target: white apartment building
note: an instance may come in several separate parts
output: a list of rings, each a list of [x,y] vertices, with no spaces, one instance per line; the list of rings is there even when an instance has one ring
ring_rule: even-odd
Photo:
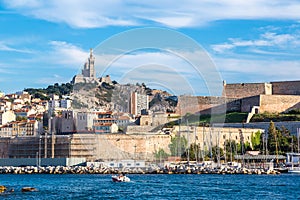
[[[0,125],[4,125],[8,123],[9,122],[15,121],[16,120],[16,116],[14,112],[10,110],[6,111],[3,112],[2,110],[0,113]]]
[[[149,96],[145,94],[140,94],[136,92],[132,92],[130,98],[130,103],[129,107],[130,109],[130,113],[134,115],[141,115],[141,111],[145,109],[146,110],[150,109],[149,108]]]

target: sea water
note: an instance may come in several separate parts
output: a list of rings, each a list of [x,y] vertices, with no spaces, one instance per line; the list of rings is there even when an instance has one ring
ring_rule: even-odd
[[[116,183],[111,181],[111,175],[100,175],[96,174],[90,175],[69,174],[65,175],[38,174],[30,175],[24,175],[2,174],[0,177],[0,185],[4,185],[10,189],[13,188],[15,191],[9,194],[0,194],[0,199],[53,199],[57,200],[64,199],[300,199],[300,175],[295,174],[267,175],[183,175],[156,175],[152,174],[146,175],[139,175],[129,174],[131,182],[126,182]],[[22,187],[34,187],[39,191],[22,193],[21,191]]]

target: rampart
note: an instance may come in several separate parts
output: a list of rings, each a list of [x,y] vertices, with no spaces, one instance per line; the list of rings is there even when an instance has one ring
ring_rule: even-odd
[[[257,106],[261,105],[260,104],[260,95],[256,95],[258,96],[249,97],[241,99],[241,112],[251,112],[252,107]]]
[[[199,113],[203,114],[220,113],[236,111],[237,112],[251,112],[251,109],[255,106],[259,106],[259,112],[281,113],[300,108],[300,81],[282,81],[284,82],[257,83],[226,84],[224,81],[223,92],[223,97],[216,97],[200,96],[196,97],[190,96],[180,96],[177,108],[177,113],[183,115],[187,113]]]
[[[287,112],[287,111],[296,109],[300,109],[300,95],[260,95],[260,113],[266,112],[277,113]]]
[[[176,113],[181,114],[179,115],[184,115],[187,113],[195,113],[208,114],[215,113],[215,114],[228,112],[229,111],[240,111],[241,103],[240,99],[235,99],[222,97],[206,96],[180,96],[178,99],[178,103]]]
[[[155,160],[155,154],[158,150],[163,149],[166,153],[170,154],[169,145],[171,141],[171,136],[163,134],[164,135],[142,135],[144,134],[138,135],[116,134],[100,134],[96,135],[97,139],[96,146],[95,157],[100,159],[107,160],[133,159],[151,161]]]
[[[272,94],[277,95],[300,95],[300,81],[283,81],[281,82],[271,82],[272,86]]]
[[[291,110],[300,109],[300,95],[257,95],[240,99],[236,99],[221,97],[209,97],[203,96],[197,97],[187,96],[179,98],[179,102],[177,108],[177,113],[184,115],[187,113],[214,114],[222,113],[227,112],[250,112],[254,106],[259,106],[259,113],[267,112],[274,113],[278,113],[287,112]]]
[[[223,92],[222,96],[229,98],[239,98],[239,99],[248,97],[266,94],[266,95],[271,94],[272,94],[272,85],[268,83],[242,83],[240,84],[224,84],[223,88]]]

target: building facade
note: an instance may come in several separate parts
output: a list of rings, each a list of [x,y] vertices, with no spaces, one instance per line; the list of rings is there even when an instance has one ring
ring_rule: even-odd
[[[130,114],[137,116],[137,115],[141,115],[142,110],[148,110],[149,108],[149,96],[145,94],[140,94],[136,92],[132,92],[130,96],[129,109],[130,107]]]
[[[86,61],[82,70],[82,73],[77,75],[73,77],[72,83],[74,84],[79,83],[83,83],[90,82],[96,80],[95,62],[95,58],[93,54],[93,49],[90,49],[90,54],[88,59],[87,62]]]
[[[118,132],[118,128],[117,121],[116,119],[112,117],[112,112],[110,111],[106,112],[98,112],[97,115],[97,119],[94,119],[94,121],[93,128],[96,134],[111,133],[116,133]]]
[[[14,112],[15,111],[7,110],[9,111],[4,111],[0,112],[0,125],[4,125],[8,123],[9,122],[15,121],[16,120],[16,116]]]

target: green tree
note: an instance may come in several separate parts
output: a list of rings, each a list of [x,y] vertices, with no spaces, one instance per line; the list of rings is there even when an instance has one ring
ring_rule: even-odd
[[[219,162],[217,161],[221,159],[222,156],[223,158],[224,153],[223,149],[219,147],[215,146],[213,146],[212,149],[212,158],[214,162]]]
[[[292,142],[291,137],[289,132],[283,125],[279,131],[278,129],[278,135],[277,139],[278,145],[278,154],[282,154],[281,155],[285,154],[285,153],[290,151],[291,142],[291,140]]]
[[[298,148],[298,146],[297,137],[294,135],[293,134],[290,138],[290,145],[291,143],[290,150],[292,152],[296,152]]]
[[[170,142],[169,146],[171,153],[172,156],[182,156],[184,153],[186,149],[187,143],[187,141],[185,137],[176,136],[171,138],[171,144]]]
[[[23,116],[16,116],[16,121],[20,121],[27,120],[27,117]]]
[[[163,150],[165,149],[159,148],[159,150],[155,152],[155,157],[156,159],[161,161],[162,160],[166,160],[168,158],[169,154],[168,154]]]
[[[244,144],[244,147],[245,151],[251,151],[252,149],[250,144],[247,140]]]
[[[236,140],[226,140],[225,143],[225,147],[226,151],[224,155],[224,157],[225,155],[227,160],[234,160],[234,156],[236,155],[240,155],[244,153],[247,151],[252,150],[249,142],[242,143],[242,144],[239,142],[234,141]],[[241,151],[244,150],[244,152]]]
[[[262,135],[260,131],[258,131],[256,132],[251,134],[251,136],[252,150],[258,151],[259,150],[260,150],[261,139],[261,135]]]
[[[184,152],[182,156],[183,158],[183,159],[187,160],[188,158],[189,155],[189,160],[192,161],[197,161],[195,160],[199,161],[200,159],[200,152],[201,150],[199,144],[193,143],[191,144],[190,144],[189,148]]]
[[[295,149],[292,147],[296,147],[292,144],[294,140],[294,137],[290,135],[289,131],[284,127],[281,127],[281,129],[276,128],[273,122],[271,120],[270,125],[268,131],[268,143],[267,147],[270,154],[278,155],[279,154],[283,155],[284,154],[287,152],[289,152]]]
[[[277,143],[278,131],[276,129],[273,121],[271,121],[269,125],[268,132],[268,138],[267,142],[268,140],[267,149],[268,147],[267,151],[271,154],[275,154],[276,152],[277,147]]]
[[[226,156],[225,154],[227,160],[229,161],[233,160],[232,161],[234,160],[234,156],[237,154],[236,143],[234,140],[227,140],[226,139],[225,144],[226,153],[225,151]]]

